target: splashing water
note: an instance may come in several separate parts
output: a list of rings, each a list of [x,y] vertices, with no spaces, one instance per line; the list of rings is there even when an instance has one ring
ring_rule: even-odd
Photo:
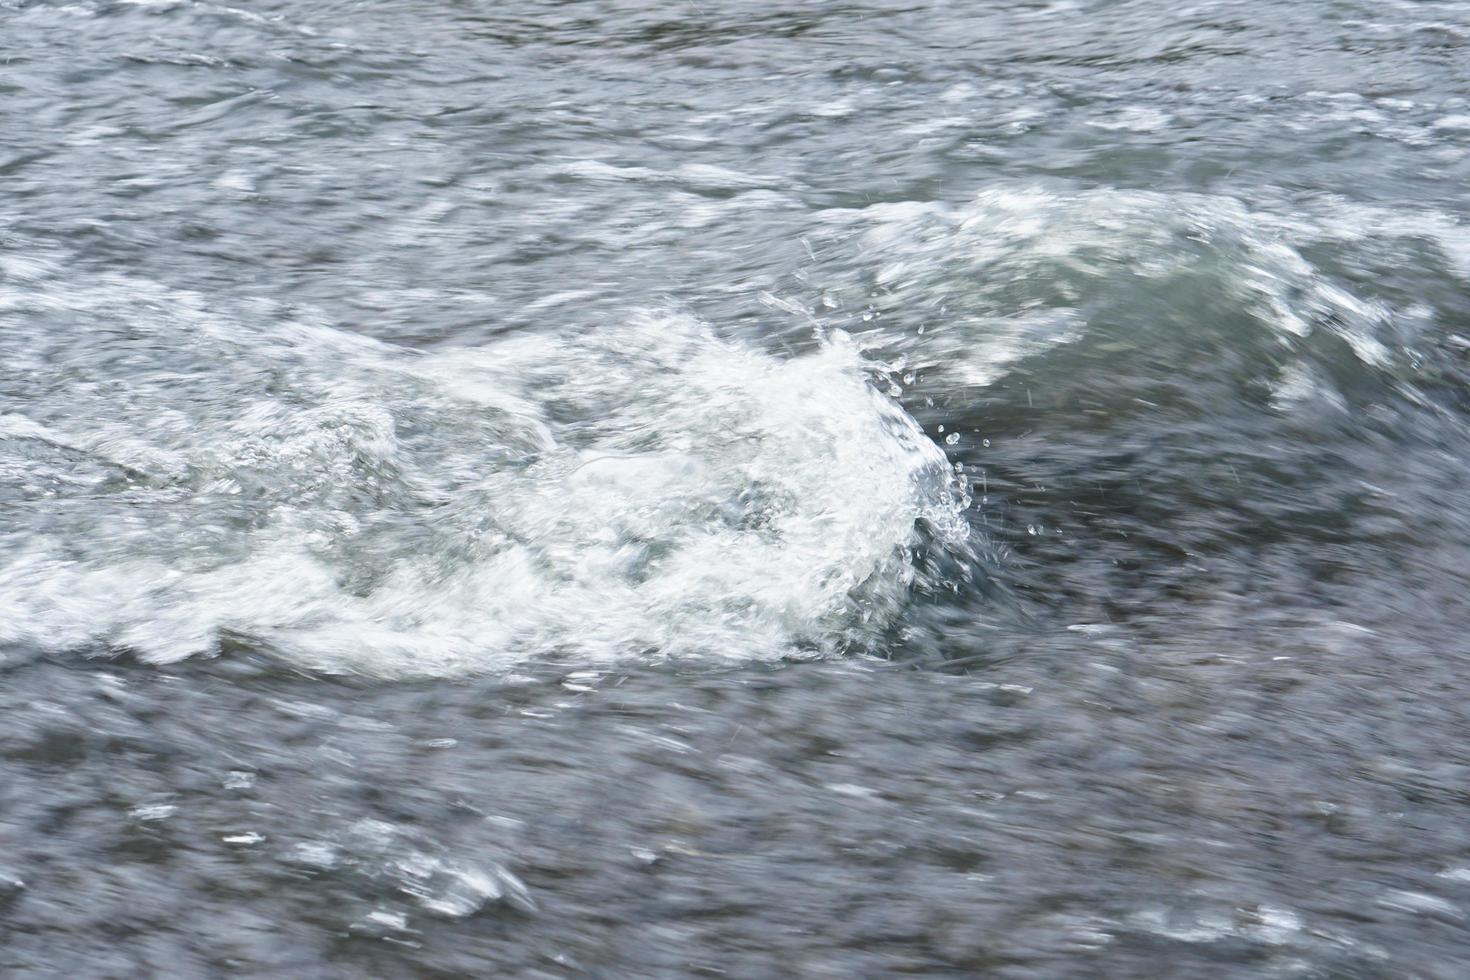
[[[196,297],[113,279],[87,294],[39,288],[34,268],[26,292],[6,295],[25,323],[0,349],[7,390],[0,405],[0,457],[18,518],[4,530],[0,640],[64,649],[100,642],[159,661],[214,651],[225,635],[264,645],[311,666],[389,674],[489,670],[542,654],[601,660],[634,654],[781,657],[869,647],[898,609],[912,580],[916,521],[956,547],[968,528],[943,454],[899,407],[873,389],[857,345],[834,333],[815,352],[786,360],[722,339],[688,316],[645,315],[583,331],[512,336],[477,349],[419,354],[299,322],[256,330],[216,314]]]

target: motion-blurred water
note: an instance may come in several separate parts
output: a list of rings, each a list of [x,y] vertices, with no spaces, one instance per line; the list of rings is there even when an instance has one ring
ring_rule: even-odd
[[[1470,3],[1058,2],[619,0],[406,3],[0,0],[0,972],[7,976],[1225,976],[1462,978],[1470,959],[1470,489]]]

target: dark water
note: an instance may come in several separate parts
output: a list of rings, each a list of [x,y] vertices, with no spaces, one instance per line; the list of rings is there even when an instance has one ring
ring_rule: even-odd
[[[1470,3],[812,2],[5,2],[0,11],[0,966],[4,976],[1103,976],[1464,977],[1470,958],[1470,515]]]

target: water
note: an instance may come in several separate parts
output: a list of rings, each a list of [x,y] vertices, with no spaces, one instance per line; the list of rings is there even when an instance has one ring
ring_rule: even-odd
[[[0,1],[0,972],[10,976],[1227,976],[1459,978],[1470,951],[1466,462],[1470,455],[1470,3],[844,3],[252,3]]]

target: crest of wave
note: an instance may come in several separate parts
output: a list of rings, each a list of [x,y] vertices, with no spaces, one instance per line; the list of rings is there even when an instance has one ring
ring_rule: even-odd
[[[158,323],[154,319],[105,324],[60,345],[35,333],[25,392],[0,412],[0,466],[50,489],[16,508],[22,519],[0,535],[0,639],[57,648],[107,645],[161,661],[216,650],[222,636],[244,637],[313,667],[391,674],[495,670],[535,656],[597,661],[640,655],[752,658],[826,654],[873,645],[910,590],[919,527],[957,548],[966,533],[962,498],[942,453],[898,406],[872,389],[861,351],[839,334],[809,354],[785,360],[718,337],[691,317],[659,316],[574,333],[518,335],[477,349],[418,355],[321,328],[253,331],[198,317],[185,329]]]
[[[1444,212],[1377,209],[1330,197],[1289,206],[1216,195],[1102,188],[1066,190],[1000,183],[958,207],[935,202],[898,202],[822,212],[819,240],[849,237],[864,260],[853,267],[869,279],[844,283],[849,295],[881,296],[878,305],[926,328],[897,330],[887,323],[881,355],[920,373],[934,373],[950,388],[989,386],[1029,359],[1092,334],[1097,321],[1127,322],[1155,298],[1180,297],[1183,303],[1215,302],[1226,315],[1244,315],[1278,339],[1283,353],[1295,350],[1314,332],[1341,337],[1360,361],[1379,368],[1395,360],[1396,310],[1354,281],[1322,259],[1336,251],[1350,266],[1432,261],[1462,279],[1470,275],[1470,231]],[[1415,240],[1433,245],[1428,255],[1402,248]]]

